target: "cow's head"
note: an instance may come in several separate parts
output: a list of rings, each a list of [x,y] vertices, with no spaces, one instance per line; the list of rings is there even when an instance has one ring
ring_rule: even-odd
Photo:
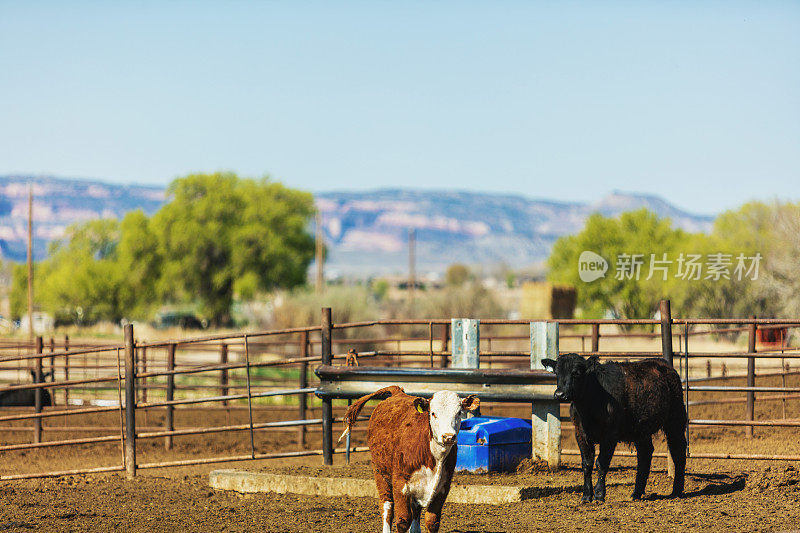
[[[578,399],[584,389],[584,385],[588,368],[588,363],[584,358],[576,354],[566,354],[558,356],[557,360],[545,359],[541,362],[546,368],[550,368],[556,375],[557,379],[557,386],[554,395],[554,399],[564,402],[570,402]]]
[[[461,421],[469,411],[475,411],[480,406],[480,400],[474,394],[462,399],[454,392],[450,391],[437,391],[429,401],[423,398],[415,398],[414,403],[416,409],[422,413],[428,413],[433,438],[440,447],[451,447],[456,441],[456,437],[459,430]]]

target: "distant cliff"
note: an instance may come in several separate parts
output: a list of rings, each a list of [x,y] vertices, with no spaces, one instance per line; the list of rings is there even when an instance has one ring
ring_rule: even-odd
[[[431,191],[400,189],[382,189],[363,192],[333,192],[316,194],[316,202],[322,214],[326,239],[330,248],[329,267],[343,273],[380,273],[405,272],[407,268],[408,228],[414,228],[416,233],[418,270],[440,271],[453,262],[489,265],[502,263],[517,269],[546,259],[553,243],[559,237],[579,232],[590,213],[598,212],[611,217],[627,211],[646,207],[662,217],[669,217],[675,225],[691,232],[708,231],[714,218],[687,213],[654,196],[615,192],[591,204],[530,199],[521,196],[453,191]]]
[[[514,267],[523,267],[544,260],[557,237],[580,231],[587,216],[595,211],[611,216],[644,206],[661,216],[671,218],[674,224],[689,231],[708,231],[713,217],[689,214],[654,196],[615,192],[591,204],[531,199],[520,196],[456,191],[381,189],[361,192],[330,192],[316,194],[316,202],[322,214],[324,232],[329,250],[327,273],[368,275],[406,272],[408,228],[416,230],[418,268],[419,272],[440,271],[453,262],[488,265],[501,263]],[[34,184],[35,255],[38,260],[46,256],[47,244],[62,235],[65,228],[72,223],[103,217],[121,217],[130,210],[141,209],[148,214],[154,213],[165,201],[164,188],[45,177],[0,176],[0,250],[4,259],[24,261],[27,226],[27,184]]]
[[[22,261],[26,260],[26,251],[29,183],[33,186],[34,204],[34,255],[37,260],[45,257],[49,242],[62,236],[65,228],[73,223],[100,218],[121,218],[129,211],[141,209],[148,214],[154,213],[165,202],[164,188],[129,185],[118,185],[92,181],[35,176],[10,176],[0,176],[0,250],[4,259]]]

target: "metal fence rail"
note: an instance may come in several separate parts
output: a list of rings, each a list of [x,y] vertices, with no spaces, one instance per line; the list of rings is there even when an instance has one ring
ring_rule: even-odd
[[[4,441],[0,451],[36,450],[69,446],[107,446],[119,443],[120,459],[116,465],[26,474],[0,475],[0,480],[124,470],[133,477],[137,469],[305,455],[322,455],[327,461],[333,453],[344,452],[325,446],[317,450],[307,450],[309,432],[330,443],[334,414],[346,406],[312,396],[318,388],[309,365],[320,363],[336,372],[334,361],[344,361],[347,348],[370,350],[358,358],[368,358],[369,365],[451,373],[450,320],[380,320],[334,325],[329,309],[323,311],[321,325],[270,331],[214,335],[147,343],[133,339],[133,326],[126,327],[124,343],[93,345],[68,340],[49,343],[49,353],[42,338],[33,343],[0,342],[0,374],[5,379],[33,370],[36,382],[8,384],[0,392],[32,391],[37,400],[32,407],[8,408],[0,416],[0,434],[23,437],[30,433],[32,442]],[[581,344],[579,355],[618,359],[664,357],[681,369],[691,430],[707,427],[741,427],[749,438],[754,428],[794,428],[800,426],[797,420],[780,419],[756,420],[755,401],[786,401],[800,399],[800,387],[786,385],[786,377],[798,375],[798,362],[791,371],[788,363],[800,358],[798,347],[774,346],[757,350],[757,331],[764,328],[798,328],[800,321],[773,319],[673,319],[664,306],[659,320],[552,320],[568,328],[559,333],[562,339]],[[250,453],[142,463],[135,458],[137,440],[163,438],[166,450],[172,448],[175,437],[248,432]],[[516,331],[531,324],[526,320],[495,320],[481,320],[480,353],[492,375],[529,367],[529,334]],[[691,338],[726,334],[744,334],[748,341],[746,350],[731,352],[689,350]],[[261,454],[254,443],[256,432],[296,432],[297,450]],[[745,403],[744,416],[715,420],[691,415],[697,406],[715,403]],[[662,350],[601,351],[603,339],[660,339]],[[199,410],[228,417],[228,421],[176,427],[174,414]],[[689,452],[688,457],[713,459],[796,460],[794,456]],[[746,375],[711,376],[711,361],[747,361]],[[86,425],[70,422],[70,417],[116,414],[120,415],[117,426],[107,420]],[[780,372],[755,372],[757,361],[780,364]],[[756,378],[784,379],[781,385],[756,385]],[[695,370],[707,368],[707,377],[689,377],[690,365]],[[728,385],[714,382],[722,378],[745,380],[745,384]],[[231,414],[247,412],[246,422],[230,421]],[[44,391],[49,391],[55,405],[41,405]],[[653,328],[657,331],[615,331],[621,327]],[[160,413],[161,422],[148,423],[149,412]],[[277,396],[289,404],[271,405],[264,403]],[[43,381],[45,370],[54,371],[53,381]],[[256,413],[281,418],[256,420]],[[690,394],[702,394],[702,400],[690,400]],[[563,450],[567,456],[576,450]],[[479,377],[467,381],[481,382]]]

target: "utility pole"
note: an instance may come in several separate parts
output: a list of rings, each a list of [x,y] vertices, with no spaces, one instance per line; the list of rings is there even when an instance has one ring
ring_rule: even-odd
[[[414,229],[410,227],[408,235],[409,257],[409,266],[408,295],[410,304],[413,305],[415,298],[415,286],[416,282],[415,277],[415,241],[416,241]]]
[[[28,327],[29,333],[29,339],[32,341],[34,337],[33,320],[33,262],[32,251],[33,229],[33,201],[32,184],[29,184],[28,211],[27,261],[28,289],[28,313],[29,323]]]
[[[315,219],[316,231],[315,235],[316,255],[316,290],[317,294],[322,294],[324,290],[323,261],[324,249],[324,241],[322,225],[322,219],[321,215],[318,211]]]

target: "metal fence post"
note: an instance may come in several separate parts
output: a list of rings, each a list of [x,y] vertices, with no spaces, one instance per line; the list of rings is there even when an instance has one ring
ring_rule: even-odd
[[[332,403],[332,399],[323,399],[322,414],[322,420],[323,440],[322,444],[323,452],[323,461],[325,465],[333,465],[333,439],[332,426],[333,422]],[[321,356],[323,365],[330,365],[332,361],[332,333],[331,308],[322,308],[321,333]]]
[[[299,385],[300,390],[308,387],[308,361],[303,361],[300,366]],[[303,359],[308,357],[308,331],[301,332],[300,351],[300,355]],[[307,409],[307,394],[304,393],[299,395],[299,420],[305,420]],[[304,449],[306,442],[306,426],[301,424],[298,428],[298,445],[299,449]]]
[[[136,368],[134,338],[133,324],[126,324],[124,331],[125,357],[125,415],[126,420],[125,435],[125,456],[126,470],[128,479],[133,478],[136,474],[136,428],[135,415],[137,391],[136,390]]]
[[[442,353],[440,357],[440,368],[447,368],[448,364],[448,356],[447,354],[450,337],[450,328],[446,326],[443,329],[441,342],[442,344],[441,349]]]
[[[146,374],[148,369],[147,366],[147,348],[142,346],[141,351],[141,365],[142,373]],[[147,403],[148,396],[147,392],[148,386],[147,387],[148,379],[146,378],[142,378],[141,383],[141,395],[143,403]],[[147,411],[145,411],[145,425],[147,425]]]
[[[663,358],[671,365],[673,365],[672,327],[671,309],[669,300],[660,300],[660,307],[661,331]]]
[[[560,403],[554,400],[545,402],[532,402],[532,450],[534,458],[547,461],[548,465],[551,469],[558,469],[560,465],[561,444]],[[550,322],[538,321],[530,323],[531,363],[531,369],[543,369],[542,360],[546,358],[557,359],[559,351],[559,328],[557,322]]]
[[[51,382],[55,381],[55,356],[51,355],[49,358],[49,364],[50,380]],[[55,342],[53,337],[50,337],[49,342],[49,351],[51,354],[55,352]],[[54,388],[52,396],[54,400],[55,394],[54,395]]]
[[[64,356],[64,380],[69,382],[69,364],[70,358],[68,354]],[[67,407],[69,404],[69,387],[64,387],[64,403]],[[69,336],[65,334],[64,343],[64,351],[67,352],[69,351]],[[66,415],[65,417],[65,425],[66,423]]]
[[[671,308],[669,300],[661,300],[659,308],[660,312],[661,326],[662,353],[665,360],[671,367],[673,365],[672,327]],[[667,453],[667,472],[669,477],[674,477],[675,473],[675,466],[671,456]]]
[[[220,375],[220,394],[223,396],[227,396],[229,393],[228,382],[228,369],[222,369]],[[225,365],[228,363],[228,348],[227,344],[220,344],[220,364]],[[221,405],[228,405],[228,400],[223,400]]]
[[[166,409],[165,428],[168,431],[174,431],[174,405],[167,405]],[[175,353],[176,345],[171,343],[168,347],[167,356],[167,371],[173,371],[175,367]],[[170,402],[174,400],[174,374],[169,374],[167,377],[166,401]],[[165,449],[171,450],[173,445],[173,436],[169,435],[165,437]]]
[[[595,353],[599,351],[599,340],[600,336],[599,329],[599,324],[594,323],[596,324],[592,324],[591,345],[591,351]]]
[[[748,390],[746,394],[746,411],[747,420],[752,421],[756,418],[754,416],[755,394],[754,390]],[[755,357],[751,356],[747,358],[747,387],[755,387]],[[756,353],[756,336],[757,326],[754,322],[749,325],[748,340],[748,353]],[[746,426],[745,433],[747,438],[752,438],[754,433],[754,426]],[[752,318],[755,319],[754,315]]]
[[[34,383],[41,383],[43,380],[43,374],[42,370],[43,364],[41,354],[43,353],[43,340],[41,336],[37,336],[35,339],[35,346],[36,354],[40,355],[35,360],[34,380],[33,378]],[[34,419],[34,443],[40,443],[42,438],[42,418],[38,417]],[[34,391],[34,400],[35,412],[38,414],[42,412],[42,389],[37,387]]]
[[[475,319],[451,319],[452,355],[451,368],[469,368],[476,369],[480,367],[479,348],[480,343],[479,320]]]

